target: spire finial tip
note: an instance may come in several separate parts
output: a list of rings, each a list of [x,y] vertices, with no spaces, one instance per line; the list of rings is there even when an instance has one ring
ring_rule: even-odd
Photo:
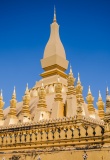
[[[1,88],[1,91],[0,96],[3,97],[3,93]]]
[[[107,87],[107,93],[109,90],[107,85]]]
[[[56,22],[56,8],[54,4],[54,15],[53,22]]]
[[[72,67],[70,63],[70,73],[72,73]]]
[[[99,91],[99,98],[102,98],[101,95],[100,89]]]
[[[92,94],[91,93],[91,89],[89,84],[89,88],[88,93]]]
[[[13,95],[17,94],[16,93],[16,89],[14,85]]]
[[[28,88],[28,82],[26,85],[26,91],[30,90]]]
[[[107,85],[106,91],[106,95],[109,95],[109,89]]]
[[[80,82],[80,75],[78,71],[78,82]]]

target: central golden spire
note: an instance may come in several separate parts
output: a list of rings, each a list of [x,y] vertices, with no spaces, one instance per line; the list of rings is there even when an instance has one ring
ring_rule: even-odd
[[[64,48],[62,43],[60,39],[59,30],[59,26],[56,20],[56,10],[54,6],[54,12],[53,23],[51,24],[51,28],[50,37],[47,43],[44,51],[44,55],[42,60],[41,61],[42,68],[44,69],[44,73],[41,74],[41,75],[43,78],[48,77],[54,75],[59,75],[63,77],[67,77],[67,75],[63,72],[67,69],[68,65],[68,61],[66,60],[66,56]]]

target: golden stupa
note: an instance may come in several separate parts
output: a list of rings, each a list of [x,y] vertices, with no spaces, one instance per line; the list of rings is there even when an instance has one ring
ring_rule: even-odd
[[[86,102],[84,101],[83,92],[83,87],[80,80],[80,76],[78,73],[77,83],[75,83],[76,79],[72,71],[72,67],[70,65],[70,71],[67,76],[65,72],[68,67],[68,62],[66,58],[65,50],[59,36],[59,26],[56,19],[56,12],[54,8],[54,15],[53,22],[51,25],[51,30],[50,37],[47,44],[45,48],[43,57],[41,60],[41,65],[44,71],[41,75],[41,80],[37,82],[33,88],[29,89],[27,83],[26,90],[23,97],[22,102],[17,102],[16,97],[16,91],[15,86],[10,102],[10,106],[4,110],[3,109],[4,103],[3,99],[2,90],[0,96],[0,160],[52,160],[80,160],[84,159],[91,160],[110,160],[110,97],[109,92],[107,87],[106,100],[105,105],[102,98],[100,91],[99,92],[99,97],[97,103],[98,109],[94,109],[94,98],[89,85],[88,93],[86,98]],[[104,104],[106,108],[104,111]]]

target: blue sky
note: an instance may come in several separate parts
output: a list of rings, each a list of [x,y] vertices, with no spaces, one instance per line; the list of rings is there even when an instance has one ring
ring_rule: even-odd
[[[44,48],[48,40],[50,32],[50,25],[53,19],[53,11],[54,5],[56,5],[57,19],[58,23],[60,26],[60,36],[66,52],[67,58],[71,63],[73,70],[74,75],[77,79],[77,74],[79,71],[80,75],[82,84],[84,87],[83,95],[86,97],[89,85],[91,85],[91,89],[96,103],[98,96],[98,90],[100,89],[104,102],[105,100],[105,93],[107,84],[110,89],[110,73],[109,69],[110,55],[110,1],[108,0],[67,0],[5,0],[0,2],[0,88],[3,89],[4,100],[5,102],[5,107],[9,106],[9,101],[11,98],[14,85],[16,86],[17,94],[17,99],[19,102],[24,94],[25,88],[27,81],[29,84],[29,88],[33,87],[36,81],[40,79],[39,75],[42,71],[40,63],[40,60],[43,56]]]

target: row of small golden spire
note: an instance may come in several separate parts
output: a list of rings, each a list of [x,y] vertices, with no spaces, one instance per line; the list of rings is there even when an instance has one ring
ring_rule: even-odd
[[[14,85],[14,88],[12,96],[15,96],[16,98],[16,89]],[[77,83],[80,83],[81,84],[80,78],[80,74],[78,72],[78,79]],[[30,90],[28,88],[28,84],[27,82],[25,93]],[[88,94],[92,94],[91,91],[90,86],[89,84],[88,93]],[[68,74],[71,74],[73,76],[72,68],[70,64],[70,73]],[[109,90],[107,86],[106,92],[107,96],[109,94]],[[3,97],[3,92],[1,88],[0,97]],[[100,90],[99,91],[99,98],[102,98]],[[60,82],[60,77],[58,75],[58,80],[56,81]],[[42,81],[42,85],[40,86],[44,87],[43,80]]]
[[[76,88],[74,87],[74,83],[75,79],[73,75],[72,68],[71,66],[70,68],[70,72],[68,78],[68,84],[67,88],[68,90],[67,95],[73,94],[77,94],[76,95],[78,102],[80,101],[80,103],[84,103],[84,100],[82,94],[82,88],[80,79],[80,75],[78,73],[78,80]],[[29,107],[30,97],[28,86],[28,83],[26,86],[25,95],[23,97],[23,104],[22,113],[26,115],[29,115],[30,113]],[[13,116],[16,116],[16,102],[17,104],[16,97],[16,91],[15,86],[13,91],[12,98],[10,101],[10,110],[9,114]],[[45,97],[46,95],[43,82],[42,80],[42,85],[40,90],[39,97],[38,107],[44,107],[48,106],[46,104]],[[94,106],[93,105],[94,97],[92,95],[91,90],[89,85],[88,93],[88,97],[87,95],[86,99],[88,103],[88,111],[93,112],[91,113],[95,112]],[[57,84],[55,88],[56,95],[55,97],[55,101],[62,101],[62,93],[61,95],[62,86],[60,82],[60,78],[58,76]],[[102,97],[100,91],[99,92],[99,96],[97,104],[99,113],[99,117],[102,118],[104,117],[104,104],[102,100]],[[0,100],[0,117],[3,118],[3,110],[2,110],[4,105],[3,98],[2,90],[1,89]],[[107,89],[108,91],[108,88]]]
[[[69,75],[72,75],[74,77],[73,75],[72,68],[70,64],[70,72]],[[79,83],[81,85],[80,76],[78,72],[78,80],[77,83]],[[14,85],[13,96],[15,96],[16,97],[16,90]],[[26,86],[26,90],[25,91],[25,93],[30,90],[28,89],[28,82]],[[88,94],[93,94],[91,93],[91,90],[89,85]],[[99,98],[102,98],[100,90],[99,90]],[[1,89],[0,97],[3,97],[3,94]],[[58,82],[60,82],[60,77],[58,76]],[[42,80],[42,87],[44,87],[43,80]],[[107,91],[106,91],[108,95],[109,90],[108,90],[108,87],[107,87]],[[75,79],[75,78],[74,78]],[[75,81],[75,80],[74,80]]]
[[[71,63],[70,66],[70,72],[69,75],[70,73],[73,77],[73,73]],[[77,83],[81,83],[80,78],[80,74],[78,72],[78,79]],[[109,93],[109,90],[107,85],[106,91],[106,95],[110,94]],[[88,94],[91,93],[92,95],[91,91],[90,86],[89,84],[88,90]],[[99,98],[102,98],[100,90],[99,91]]]
[[[88,110],[90,115],[91,115],[95,114],[95,110],[94,106],[93,102],[94,104],[94,97],[92,95],[91,90],[89,85],[88,94],[86,98]],[[79,72],[78,74],[78,79],[76,88],[74,90],[76,89],[76,96],[78,100],[78,103],[82,103],[84,102],[83,98],[82,93],[83,88],[81,84]],[[104,103],[102,99],[101,93],[99,90],[99,93],[98,102],[96,103],[98,107],[98,114],[101,119],[105,118],[104,117],[105,112],[104,111]],[[72,83],[74,87],[74,85],[75,79],[73,75],[72,68],[70,65],[70,72],[68,78],[69,85],[72,85]],[[107,89],[107,95],[109,91],[108,90],[108,86]],[[68,89],[71,93],[70,88],[70,87]],[[80,109],[81,111],[81,106]]]

